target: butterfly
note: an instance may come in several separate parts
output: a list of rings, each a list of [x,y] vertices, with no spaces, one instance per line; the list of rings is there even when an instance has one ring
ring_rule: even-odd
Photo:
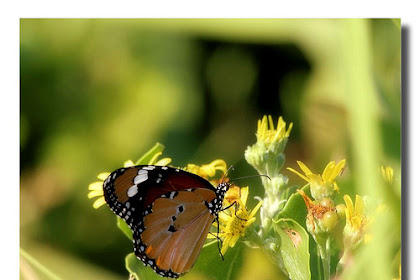
[[[191,269],[197,259],[212,224],[218,217],[226,191],[230,188],[230,183],[222,182],[215,188],[210,182],[199,176],[180,169],[166,166],[141,165],[114,170],[105,180],[103,186],[105,200],[113,212],[123,219],[129,226],[133,233],[134,253],[146,266],[150,266],[159,276],[177,278],[186,273]]]

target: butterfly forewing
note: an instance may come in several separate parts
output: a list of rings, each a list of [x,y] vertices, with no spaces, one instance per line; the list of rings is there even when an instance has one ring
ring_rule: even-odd
[[[118,215],[124,219],[133,231],[134,250],[137,257],[147,265],[151,266],[161,276],[176,278],[189,271],[195,262],[203,245],[212,223],[215,218],[214,209],[210,210],[209,205],[214,208],[217,196],[216,189],[206,180],[194,174],[179,169],[168,167],[143,165],[119,169],[111,173],[104,183],[104,191],[105,199],[112,210]]]

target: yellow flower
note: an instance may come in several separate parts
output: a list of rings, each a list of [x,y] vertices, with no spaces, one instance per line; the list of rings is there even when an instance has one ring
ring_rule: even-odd
[[[346,160],[344,159],[337,164],[333,161],[329,162],[323,171],[322,175],[318,174],[314,174],[303,162],[297,161],[299,166],[305,175],[304,175],[293,169],[289,167],[287,169],[292,172],[296,174],[310,184],[311,194],[316,200],[321,200],[325,197],[333,197],[335,194],[335,192],[339,192],[338,186],[335,180],[337,176],[341,174],[344,169],[346,164]]]
[[[257,142],[262,143],[269,144],[277,142],[280,142],[284,139],[289,137],[292,128],[294,123],[290,123],[288,128],[286,130],[286,124],[281,116],[279,117],[277,125],[277,129],[274,128],[274,124],[271,115],[269,115],[268,118],[265,116],[260,120],[258,120],[258,124],[256,136],[257,136]]]
[[[200,176],[208,180],[214,179],[211,182],[215,185],[219,184],[219,180],[213,178],[218,170],[222,171],[223,176],[227,171],[227,166],[225,161],[220,159],[217,159],[210,163],[199,166],[194,164],[188,164],[185,170]]]
[[[96,177],[101,181],[96,181],[92,183],[88,186],[89,191],[88,195],[87,195],[89,199],[96,197],[97,197],[93,204],[93,208],[97,209],[106,203],[103,192],[103,183],[105,179],[109,176],[110,172],[102,172]],[[171,162],[171,158],[164,158],[158,161],[157,162],[158,157],[163,153],[159,152],[157,152],[149,162],[148,164],[151,165],[165,166]],[[124,162],[124,167],[127,167],[134,166],[134,162],[131,160],[126,160],[128,161]]]
[[[267,175],[273,178],[280,175],[280,170],[284,164],[285,158],[283,153],[287,143],[293,124],[290,122],[288,129],[282,117],[279,117],[276,129],[271,115],[265,116],[260,120],[258,120],[257,132],[256,133],[257,142],[251,146],[248,146],[245,152],[245,160],[261,174]],[[264,186],[268,192],[269,191],[267,186],[265,184]]]
[[[361,242],[365,236],[365,230],[368,223],[368,219],[364,214],[364,202],[362,198],[358,195],[356,195],[355,205],[352,200],[348,195],[344,195],[344,200],[346,204],[346,224],[343,232],[344,242],[345,246],[349,246],[352,248],[356,248]]]
[[[236,187],[232,187],[226,194],[227,197],[235,200],[237,204],[219,213],[219,227],[220,231],[218,235],[223,241],[223,245],[221,249],[221,253],[223,256],[229,247],[234,247],[237,242],[239,238],[244,236],[247,229],[256,220],[255,216],[262,204],[262,202],[260,202],[254,207],[252,211],[247,211],[246,204],[249,192],[249,188],[245,187],[241,188],[239,193]],[[207,238],[215,238],[215,236],[209,234]],[[229,206],[231,200],[227,201],[223,201]],[[217,227],[217,223],[213,224]]]
[[[99,174],[97,177],[100,181],[97,181],[90,184],[88,188],[91,191],[87,194],[89,199],[96,197],[99,197],[94,201],[93,206],[93,208],[97,209],[106,203],[106,202],[103,195],[103,181],[108,177],[110,173],[108,172],[104,172]]]
[[[384,181],[388,183],[392,183],[393,181],[393,169],[389,166],[383,167],[385,166],[381,166],[381,171]]]
[[[366,223],[366,218],[364,215],[364,203],[362,198],[358,195],[356,195],[356,200],[354,205],[352,200],[348,195],[344,195],[344,199],[346,204],[346,224],[350,226],[351,227],[353,231],[358,231],[362,230]]]

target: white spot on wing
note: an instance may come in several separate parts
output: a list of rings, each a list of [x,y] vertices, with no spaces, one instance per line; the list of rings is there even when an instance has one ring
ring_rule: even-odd
[[[169,168],[165,166],[162,166],[161,169],[163,170],[167,170]]]
[[[151,170],[155,169],[155,166],[147,166],[142,168],[144,170]]]
[[[148,176],[147,171],[143,170],[140,170],[138,175],[134,178],[134,184],[136,184],[136,185],[141,183],[147,180],[148,178]],[[141,173],[140,175],[140,171],[144,171],[144,173]]]
[[[136,195],[138,193],[138,189],[137,185],[134,185],[130,187],[127,191],[127,195],[128,197],[132,197]]]

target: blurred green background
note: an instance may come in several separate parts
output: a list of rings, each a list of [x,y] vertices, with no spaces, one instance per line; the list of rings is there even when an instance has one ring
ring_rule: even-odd
[[[174,165],[184,166],[188,163],[202,164],[220,158],[237,167],[233,176],[256,174],[243,159],[244,149],[255,142],[256,122],[265,114],[284,117],[285,121],[294,125],[286,152],[286,166],[296,167],[296,160],[304,161],[314,171],[321,172],[328,161],[347,158],[349,163],[344,193],[379,194],[373,184],[360,184],[366,177],[366,165],[392,165],[396,174],[400,174],[401,36],[399,20],[283,19],[20,19],[20,36],[21,97],[20,102],[20,247],[63,279],[127,279],[123,257],[132,251],[131,244],[115,225],[115,216],[105,206],[95,211],[87,197],[87,186],[95,180],[98,173],[119,168],[127,158],[135,160],[158,141],[166,146],[164,156],[172,157]],[[245,257],[242,276],[258,275],[259,279],[278,279],[280,272],[257,250],[248,249]],[[21,278],[36,279],[37,272],[26,261],[21,259]],[[262,195],[262,188],[255,179],[251,196]],[[292,184],[303,184],[298,178],[285,171]],[[395,252],[399,239],[397,235],[390,245]],[[395,189],[392,194],[399,200],[400,189]]]

